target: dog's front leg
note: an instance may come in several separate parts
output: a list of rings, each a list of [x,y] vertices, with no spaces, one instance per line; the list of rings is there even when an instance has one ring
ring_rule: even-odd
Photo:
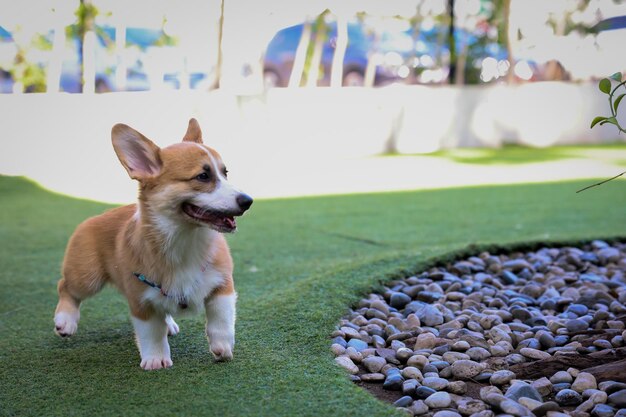
[[[131,316],[141,357],[141,367],[146,370],[151,370],[171,367],[173,365],[170,354],[170,349],[167,338],[168,328],[166,317],[156,314],[152,314],[147,320],[143,320],[134,316]]]
[[[206,333],[211,351],[216,361],[227,361],[233,359],[233,351],[235,340],[235,319],[236,313],[235,309],[236,299],[236,294],[233,289],[231,292],[218,290],[205,300],[206,317],[207,321],[206,326]]]

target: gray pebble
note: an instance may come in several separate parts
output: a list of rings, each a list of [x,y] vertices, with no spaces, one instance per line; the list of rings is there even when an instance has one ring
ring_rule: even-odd
[[[499,408],[504,412],[511,415],[520,417],[525,416],[530,416],[531,414],[530,410],[515,401],[508,399],[506,399],[499,404]]]
[[[454,411],[448,410],[443,410],[436,412],[433,417],[460,417],[462,416],[458,413]]]
[[[383,384],[383,389],[387,390],[396,391],[401,391],[403,386],[404,378],[398,373],[394,373],[392,374],[388,374]]]
[[[415,389],[415,397],[419,399],[425,399],[437,392],[435,389],[425,386],[420,386]]]
[[[554,392],[558,392],[565,389],[571,389],[571,384],[569,383],[556,383],[558,384],[553,384],[553,386],[552,387]]]
[[[417,400],[413,402],[409,408],[410,412],[414,415],[419,415],[426,414],[429,410],[428,406],[425,404],[423,400]]]
[[[334,342],[331,346],[331,350],[335,356],[339,356],[345,353],[345,347],[344,347],[339,344],[335,343]]]
[[[597,385],[596,378],[592,374],[585,372],[580,372],[572,384],[571,389],[581,393],[586,390],[591,389],[596,389]]]
[[[368,348],[368,344],[365,342],[359,339],[352,339],[347,343],[347,347],[353,347],[357,351],[359,352],[363,350]]]
[[[386,361],[387,362],[395,365],[399,365],[400,361],[395,357],[396,353],[393,349],[383,348],[378,348],[377,350],[376,348],[376,353],[381,357],[383,357]]]
[[[419,382],[417,380],[413,379],[405,379],[405,380],[402,385],[402,393],[405,395],[412,395],[415,393],[415,389],[420,386]]]
[[[407,407],[413,403],[413,398],[410,396],[403,396],[394,402],[393,405],[397,407]]]
[[[420,355],[412,355],[407,361],[406,365],[409,366],[415,367],[419,369],[421,369],[425,372],[427,372],[425,369],[428,364],[428,359],[426,356]]]
[[[505,396],[510,399],[517,401],[519,398],[524,397],[530,398],[538,401],[542,401],[542,397],[540,393],[531,385],[522,381],[517,381],[510,386],[506,391]]]
[[[571,374],[565,371],[558,371],[551,377],[550,378],[550,382],[554,384],[563,383],[570,383],[574,380]]]
[[[574,406],[579,405],[582,401],[582,396],[574,390],[570,389],[563,389],[556,394],[555,399],[557,403],[563,406]]]
[[[445,361],[431,360],[430,364],[436,367],[438,371],[440,371],[445,368],[449,367],[450,365],[449,363]]]
[[[451,364],[459,360],[468,360],[470,359],[469,355],[465,354],[466,353],[451,351],[447,351],[449,352],[445,352],[442,356],[443,360]]]
[[[431,388],[437,391],[444,390],[448,385],[448,380],[443,378],[437,377],[427,377],[423,379],[422,384],[423,386]]]
[[[491,354],[488,350],[481,347],[472,347],[465,352],[470,358],[472,360],[479,362],[491,357]]]
[[[338,344],[343,347],[345,348],[347,347],[347,343],[345,339],[343,337],[339,336],[332,338],[332,343],[334,344]]]
[[[453,394],[460,395],[464,395],[467,391],[467,384],[463,381],[450,381],[447,388],[447,391]]]
[[[400,347],[396,352],[396,358],[402,362],[406,362],[412,355],[413,357],[413,352],[411,349],[404,347]]]
[[[452,345],[452,349],[456,351],[460,351],[465,352],[469,349],[471,348],[471,346],[468,341],[461,340],[456,342]]]
[[[433,333],[428,332],[418,335],[414,346],[414,350],[427,349],[432,349],[436,346],[437,338]]]
[[[540,343],[543,348],[548,349],[556,346],[557,344],[555,339],[551,333],[546,331],[541,331],[543,332],[538,332],[538,339]]]
[[[363,366],[370,372],[371,372],[375,373],[380,371],[383,367],[387,363],[385,359],[379,356],[371,356],[364,358],[362,362]]]
[[[580,316],[584,316],[589,310],[590,309],[586,306],[581,304],[571,304],[566,310],[566,312],[570,312],[580,317]]]
[[[424,366],[422,370],[423,374],[429,373],[434,374],[437,376],[438,376],[439,370],[434,366],[430,364],[428,364]],[[425,360],[428,361],[428,359]]]
[[[541,379],[536,380],[531,383],[531,386],[536,389],[541,396],[547,396],[551,394],[553,390],[553,384],[545,377],[539,378]]]
[[[518,401],[519,403],[531,411],[544,404],[540,401],[539,401],[525,397],[521,397]]]
[[[437,392],[431,395],[427,398],[424,401],[429,408],[445,408],[451,405],[452,400],[449,393],[442,391],[441,392]]]
[[[457,402],[457,408],[460,413],[464,415],[471,415],[488,409],[488,406],[482,401],[475,399],[465,399]]]
[[[573,320],[568,320],[565,324],[566,327],[569,332],[572,333],[583,331],[587,330],[589,326],[587,322],[583,320],[579,319],[571,319]]]
[[[451,364],[452,374],[456,377],[460,379],[469,379],[474,377],[483,371],[485,367],[482,363],[475,362],[470,360],[458,360]]]
[[[503,385],[507,384],[515,378],[515,374],[511,371],[507,370],[499,370],[494,373],[491,377],[489,382],[493,385]]]
[[[405,307],[410,301],[411,303],[411,297],[403,293],[397,292],[396,292],[391,295],[390,300],[390,306],[395,308],[397,309],[401,309]]]
[[[613,417],[615,414],[615,409],[612,407],[608,405],[604,404],[598,404],[591,410],[591,415],[595,417]]]
[[[518,348],[530,348],[538,350],[541,350],[542,346],[538,339],[532,338],[527,339],[523,340],[518,344]]]
[[[418,381],[422,381],[423,380],[423,376],[421,372],[418,368],[410,366],[406,366],[401,372],[403,377],[409,379],[414,379]]]
[[[354,375],[358,373],[359,369],[348,356],[340,356],[335,358],[335,362],[340,366],[345,369],[348,373]]]
[[[540,350],[529,348],[523,348],[521,349],[520,350],[520,354],[528,358],[537,360],[541,360],[550,358],[552,356],[548,353]]]
[[[602,339],[598,339],[593,342],[593,346],[594,346],[602,350],[605,349],[611,349],[614,347],[612,343],[610,341]]]
[[[385,380],[385,375],[381,373],[367,373],[365,374],[361,374],[360,377],[362,381],[369,382],[381,382]]]
[[[615,407],[622,408],[626,408],[626,389],[622,389],[613,393],[608,396],[608,403],[615,406]]]
[[[560,405],[553,401],[549,401],[544,403],[531,411],[538,417],[541,417],[545,415],[549,412],[557,412],[562,410],[560,409],[562,409]]]
[[[626,383],[613,381],[605,381],[598,384],[600,390],[604,391],[609,395],[615,392],[626,389]]]

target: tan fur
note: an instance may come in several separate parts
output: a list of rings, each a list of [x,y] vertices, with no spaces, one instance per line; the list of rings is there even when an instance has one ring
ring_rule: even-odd
[[[146,299],[146,293],[160,301],[159,294],[132,275],[140,272],[168,292],[185,284],[179,281],[181,272],[210,281],[195,284],[207,289],[206,304],[214,297],[235,294],[233,278],[233,263],[226,240],[222,234],[187,219],[179,206],[183,198],[212,193],[218,185],[218,174],[212,181],[202,182],[194,179],[208,166],[221,172],[226,170],[218,153],[202,144],[200,128],[193,118],[183,142],[160,149],[146,138],[126,126],[116,124],[112,133],[116,153],[131,177],[140,180],[139,203],[113,209],[85,221],[77,227],[68,244],[62,269],[62,278],[58,284],[59,302],[56,311],[57,332],[63,335],[72,335],[78,322],[80,302],[100,291],[105,284],[112,284],[127,298],[132,317],[145,321],[171,313]],[[133,141],[116,140],[120,135],[133,136]],[[63,327],[65,317],[70,317],[68,324]]]

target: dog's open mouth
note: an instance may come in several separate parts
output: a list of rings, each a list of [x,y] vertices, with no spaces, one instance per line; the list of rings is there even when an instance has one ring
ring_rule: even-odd
[[[207,210],[189,203],[184,203],[181,208],[185,214],[197,221],[208,225],[219,232],[229,233],[235,231],[237,226],[236,223],[235,216],[231,214]]]

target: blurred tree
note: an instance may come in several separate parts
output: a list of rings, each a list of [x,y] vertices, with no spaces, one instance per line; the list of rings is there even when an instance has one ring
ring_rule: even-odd
[[[376,55],[375,51],[368,50],[367,55],[367,62],[365,71],[364,75],[363,86],[366,87],[373,87],[375,82],[376,70],[377,62]],[[368,36],[370,36],[373,41],[373,44],[377,44],[380,40],[379,34],[375,31],[366,28],[366,32]],[[364,26],[365,19],[369,15],[364,11],[356,13],[356,17],[359,24]]]
[[[348,43],[348,29],[346,16],[342,13],[337,13],[337,34],[334,49],[335,49],[332,62],[330,83],[331,87],[341,87],[343,80],[343,67],[345,55]]]
[[[210,86],[210,90],[218,89],[220,86],[222,74],[223,58],[223,38],[224,16],[224,9],[225,1],[221,0],[220,5],[220,16],[218,24],[217,58],[216,63],[214,74],[214,79],[212,85]]]
[[[506,79],[509,84],[515,80],[513,68],[516,62],[513,51],[512,43],[514,35],[510,29],[510,18],[511,0],[494,0],[495,10],[502,9],[502,13],[494,13],[495,18],[494,23],[498,31],[498,40],[504,42],[509,63],[510,64]]]
[[[589,6],[591,0],[565,0],[559,9],[550,13],[548,17],[548,23],[552,28],[555,35],[559,37],[563,37],[573,31],[586,32],[590,32],[590,26],[586,26],[581,22],[577,22],[573,21],[572,16],[577,12],[581,12]],[[559,61],[555,59],[548,62],[545,72],[545,79],[550,80],[564,80],[569,78],[568,73]]]
[[[498,79],[506,74],[508,80],[512,80],[512,74],[513,59],[512,36],[510,28],[510,10],[511,0],[448,0],[450,6],[455,8],[450,14],[450,19],[454,19],[454,24],[451,24],[449,39],[455,44],[450,46],[451,53],[449,82],[457,84],[473,84]],[[496,77],[483,79],[481,75],[483,60],[489,57],[496,60],[498,68]],[[497,52],[503,50],[507,52],[503,54]],[[508,62],[504,58],[508,58]]]
[[[65,25],[70,22],[65,20],[69,17],[71,8],[58,3],[51,9],[54,16],[52,20],[54,23],[53,30],[52,51],[50,60],[47,67],[46,76],[46,92],[58,92],[60,87],[63,59],[66,41]]]
[[[449,84],[457,84],[457,57],[455,35],[456,20],[455,17],[455,0],[448,0],[449,26],[448,41],[449,51],[449,77],[448,75]]]
[[[50,41],[40,34],[36,34],[32,39],[22,39],[22,36],[14,36],[16,48],[16,53],[13,66],[8,70],[15,82],[13,93],[31,92],[46,92],[46,76],[43,67],[37,63],[33,62],[28,58],[30,51],[35,49],[44,50],[50,50],[52,47]],[[16,35],[20,32],[19,27],[16,32]]]
[[[288,85],[290,87],[300,87],[305,69],[305,64],[307,57],[307,53],[310,43],[312,28],[311,20],[307,17],[303,26],[303,30],[296,51]]]
[[[306,86],[309,87],[316,86],[319,79],[323,76],[322,57],[324,42],[328,39],[329,31],[329,27],[326,22],[326,17],[331,12],[327,9],[318,16],[313,23],[314,44],[309,49],[305,66],[305,72]]]
[[[81,68],[81,92],[95,92],[95,31],[95,18],[98,14],[98,9],[92,4],[91,0],[80,0],[79,6],[75,14],[77,18],[77,24],[68,27],[70,36],[76,36],[79,41],[79,46],[78,51]]]

